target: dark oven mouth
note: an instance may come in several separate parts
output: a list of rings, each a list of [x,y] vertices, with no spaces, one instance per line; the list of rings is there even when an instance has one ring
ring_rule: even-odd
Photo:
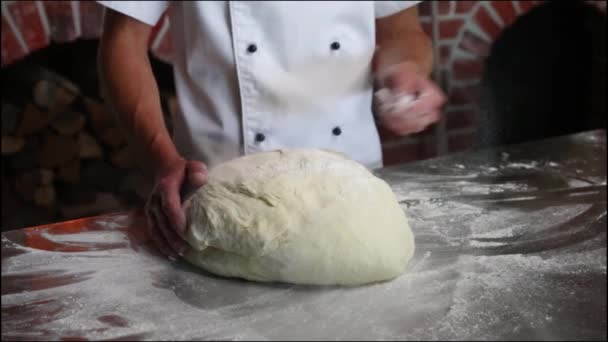
[[[492,146],[529,141],[606,127],[606,16],[592,6],[580,1],[549,1],[525,13],[504,30],[494,42],[486,62],[481,84],[480,115],[478,134],[481,146]]]

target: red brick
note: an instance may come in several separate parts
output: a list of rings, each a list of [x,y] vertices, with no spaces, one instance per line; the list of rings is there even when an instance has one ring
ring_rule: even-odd
[[[439,1],[438,4],[438,11],[439,15],[451,15],[454,2],[455,1]]]
[[[422,28],[425,33],[430,37],[432,37],[433,28],[433,24],[429,22],[424,22],[422,23],[421,24]]]
[[[512,1],[492,1],[491,4],[495,10],[501,18],[505,26],[509,25],[517,18],[517,14]]]
[[[465,31],[462,39],[459,45],[459,48],[480,57],[488,57],[490,50],[490,43],[473,33],[469,31]]]
[[[100,37],[102,33],[103,29],[103,19],[105,8],[101,5],[93,1],[80,1],[79,6],[81,31],[81,37],[87,39],[95,39]]]
[[[419,16],[423,17],[424,16],[431,17],[432,13],[431,7],[432,5],[432,1],[424,1],[417,6]]]
[[[412,142],[404,143],[387,147],[383,147],[383,158],[385,166],[389,166],[431,158],[436,156],[436,154],[433,141],[428,141],[424,142]]]
[[[477,103],[479,99],[479,84],[464,86],[456,87],[458,86],[453,86],[450,90],[448,102],[449,105],[462,105],[474,103]]]
[[[440,85],[441,89],[449,89],[450,87],[450,80],[452,79],[450,71],[446,69],[447,70],[441,70],[440,73]]]
[[[447,123],[447,129],[454,129],[471,128],[475,126],[477,122],[477,112],[474,110],[467,111],[451,111],[445,114]]]
[[[485,66],[485,62],[481,59],[477,59],[467,60],[460,59],[454,61],[452,65],[452,75],[453,79],[458,80],[480,79],[482,75]]]
[[[461,1],[456,1],[456,8],[455,10],[457,14],[467,13],[473,9],[473,7],[480,1],[472,1],[465,0]]]
[[[539,2],[538,1],[522,0],[518,2],[519,3],[522,13],[520,13],[520,15],[528,11],[539,4]]]
[[[475,20],[483,31],[492,38],[496,38],[503,28],[491,17],[487,9],[483,6],[479,6],[474,16]]]
[[[452,135],[448,137],[448,152],[455,152],[465,150],[474,147],[475,141],[475,137],[473,133],[468,133],[464,134]]]
[[[455,38],[458,34],[464,23],[463,19],[448,19],[444,20],[441,20],[439,24],[439,35],[440,39],[446,39]]]
[[[56,42],[64,42],[71,41],[77,38],[77,34],[73,16],[72,6],[71,1],[44,1],[43,3],[50,27],[51,39]]]
[[[397,140],[401,138],[403,137],[398,135],[397,135],[387,129],[380,123],[376,123],[381,142],[387,142]]]
[[[9,26],[4,17],[2,17],[1,50],[1,55],[2,59],[1,63],[3,67],[4,66],[9,64],[20,58],[26,54],[22,47],[18,41],[14,33]]]
[[[444,44],[439,46],[439,62],[442,66],[448,63],[451,57],[452,49],[452,45],[450,44]]]
[[[7,5],[9,13],[10,13],[17,28],[20,32],[28,48],[30,52],[46,46],[49,42],[49,38],[45,31],[42,23],[40,14],[36,5],[36,1],[15,1]]]

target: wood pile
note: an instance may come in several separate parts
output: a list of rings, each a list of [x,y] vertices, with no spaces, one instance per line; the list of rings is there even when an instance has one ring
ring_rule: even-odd
[[[12,91],[16,96],[2,96],[2,137],[1,144],[2,166],[2,230],[13,229],[128,209],[142,205],[149,186],[144,182],[124,133],[117,124],[115,117],[99,99],[82,94],[74,84],[47,70],[33,68],[20,77],[20,82],[28,84]],[[163,95],[164,108],[174,107],[174,97]]]

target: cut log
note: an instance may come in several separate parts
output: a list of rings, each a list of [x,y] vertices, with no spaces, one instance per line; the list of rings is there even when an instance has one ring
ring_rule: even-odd
[[[45,79],[37,81],[33,90],[33,95],[35,103],[42,108],[47,108],[50,106],[56,85],[55,83]]]
[[[63,111],[75,101],[77,94],[73,89],[69,89],[59,83],[46,79],[40,79],[35,85],[33,90],[34,100],[36,104],[52,113],[57,113]]]
[[[116,121],[114,117],[110,111],[101,103],[91,98],[83,98],[83,102],[87,110],[87,115],[92,127],[94,131],[98,135],[106,129],[116,126]]]
[[[54,187],[50,185],[46,186],[43,186],[36,189],[33,196],[33,200],[35,204],[39,206],[48,208],[53,207],[56,201],[56,193]]]
[[[70,184],[77,184],[80,180],[80,173],[81,163],[79,159],[75,159],[59,167],[58,172],[58,179]]]
[[[122,130],[117,127],[110,127],[101,132],[99,136],[100,140],[106,145],[113,148],[117,148],[126,144],[126,140]]]
[[[6,136],[2,136],[1,145],[1,155],[11,155],[16,153],[20,151],[24,148],[25,144],[25,140],[20,137]]]
[[[32,135],[27,137],[25,141],[25,145],[23,149],[15,154],[9,157],[9,164],[12,169],[21,170],[25,169],[25,170],[33,168],[39,165],[39,156],[42,144],[42,138],[38,135]]]
[[[51,126],[60,134],[65,135],[73,135],[80,131],[84,126],[86,121],[84,115],[77,112],[70,111],[66,111],[54,116],[51,122]]]
[[[82,131],[79,135],[78,140],[79,150],[79,154],[80,158],[90,159],[94,159],[101,158],[103,154],[101,147],[93,136],[86,132]]]
[[[125,146],[121,148],[112,152],[110,157],[112,165],[122,169],[128,169],[133,168],[136,164],[133,152],[129,146]]]
[[[21,116],[21,111],[15,105],[8,103],[2,102],[1,113],[1,125],[2,125],[1,129],[2,135],[13,135],[15,132]]]
[[[28,202],[35,202],[36,191],[40,188],[52,186],[54,178],[54,174],[52,170],[46,169],[36,169],[18,175],[15,180],[15,189],[22,199]]]
[[[47,186],[52,185],[55,177],[53,170],[47,169],[38,169],[33,171],[32,172],[32,176],[38,181],[38,185],[42,185]]]
[[[49,110],[52,113],[58,113],[64,111],[73,103],[77,96],[77,93],[75,93],[62,86],[60,86],[56,89],[53,100],[50,105]]]
[[[48,112],[42,111],[32,104],[28,103],[25,109],[22,114],[22,118],[15,135],[23,137],[24,136],[30,135],[40,131],[45,128],[46,128],[50,120],[50,116]]]
[[[44,167],[58,167],[69,162],[79,156],[79,149],[78,142],[72,137],[63,136],[52,133],[47,133],[45,136],[44,142],[40,152],[39,163]]]

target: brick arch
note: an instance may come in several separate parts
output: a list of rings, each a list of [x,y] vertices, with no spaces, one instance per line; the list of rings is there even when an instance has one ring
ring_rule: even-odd
[[[447,152],[454,152],[473,146],[479,108],[477,104],[479,100],[479,90],[486,58],[489,54],[492,43],[501,33],[503,29],[512,24],[518,17],[543,1],[460,1],[426,1],[419,5],[420,20],[425,31],[433,40],[437,54],[437,74],[439,83],[448,96],[448,101],[444,109],[446,128]],[[384,144],[385,155],[391,156],[389,163],[393,159],[397,161],[423,159],[434,156],[440,153],[437,143],[438,137],[433,137],[433,131],[429,130],[413,137],[400,138],[380,131]]]
[[[98,39],[102,32],[102,21],[105,8],[93,1],[2,1],[2,31],[1,54],[3,67],[19,60],[31,53],[54,43],[62,43],[74,41],[78,39]],[[153,28],[149,44],[152,54],[164,61],[170,61],[171,54],[173,47],[169,30],[170,23],[166,13]]]
[[[492,42],[496,40],[505,28],[509,26],[520,16],[544,1],[445,1],[437,4],[438,33],[434,35],[431,27],[426,27],[427,33],[436,38],[435,42],[439,47],[439,57],[440,81],[449,98],[444,114],[446,118],[449,140],[448,144],[450,152],[471,146],[479,109],[477,105],[479,100],[481,79],[484,69],[485,61],[489,54]],[[587,0],[586,2],[596,7],[605,14],[606,8],[606,1]],[[426,15],[430,15],[431,10],[427,8]]]
[[[456,151],[471,146],[479,112],[478,104],[480,93],[480,85],[485,65],[485,61],[489,54],[492,44],[506,27],[510,26],[519,17],[542,1],[450,1],[450,5],[439,6],[439,30],[438,34],[440,57],[439,65],[442,85],[447,94],[449,99],[444,112],[448,134],[448,151]]]

